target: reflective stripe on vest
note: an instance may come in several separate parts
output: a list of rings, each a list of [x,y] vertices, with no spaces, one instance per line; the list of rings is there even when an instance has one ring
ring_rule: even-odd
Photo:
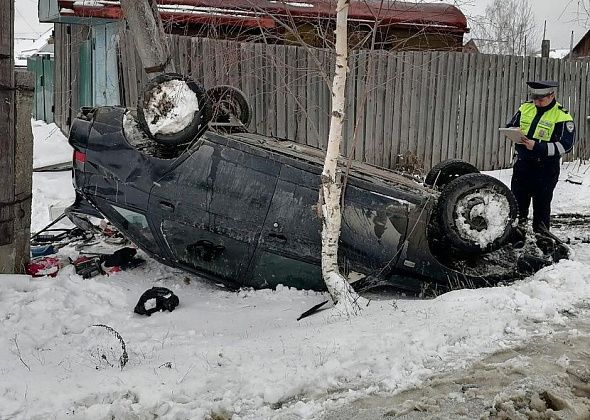
[[[539,141],[550,141],[552,135],[556,124],[562,122],[573,121],[572,116],[568,113],[559,108],[562,106],[556,102],[552,108],[544,113],[538,123],[534,133],[533,138]],[[519,107],[520,114],[520,127],[523,133],[527,134],[537,113],[537,108],[532,102],[526,102]]]

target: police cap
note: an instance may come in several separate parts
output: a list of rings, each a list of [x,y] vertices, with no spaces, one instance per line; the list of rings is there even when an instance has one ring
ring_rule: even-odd
[[[527,86],[528,84],[531,96],[535,97],[542,97],[548,95],[556,90],[558,86],[558,82],[551,80],[541,80],[537,81],[527,81]]]

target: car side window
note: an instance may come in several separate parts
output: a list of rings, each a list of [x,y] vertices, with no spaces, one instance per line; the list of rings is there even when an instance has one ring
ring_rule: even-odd
[[[150,250],[156,247],[154,238],[146,218],[143,214],[113,205],[113,209],[120,215],[123,217],[125,226],[123,227],[127,230],[134,236],[138,236],[145,240],[145,244]]]

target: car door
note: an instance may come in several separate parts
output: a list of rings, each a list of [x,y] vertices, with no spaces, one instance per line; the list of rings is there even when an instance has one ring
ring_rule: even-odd
[[[321,255],[321,222],[317,214],[316,206],[318,202],[318,196],[321,167],[301,162],[293,166],[287,162],[282,165],[273,197],[264,226],[254,261],[253,280],[257,287],[273,287],[279,284],[300,288],[320,289],[324,287],[321,275],[320,259]]]
[[[202,143],[185,161],[160,179],[153,187],[150,197],[150,212],[157,220],[164,240],[178,263],[192,270],[230,283],[249,284],[249,264],[256,248],[275,188],[279,165],[263,153],[257,153],[243,144],[239,147],[231,142],[223,143],[208,141],[206,136],[201,139]]]

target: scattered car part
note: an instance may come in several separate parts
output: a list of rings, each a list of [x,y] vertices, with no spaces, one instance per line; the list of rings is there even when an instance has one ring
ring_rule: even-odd
[[[69,161],[68,162],[46,165],[39,167],[33,168],[33,172],[63,172],[70,171],[72,168],[72,163],[73,162]]]
[[[111,254],[108,254],[101,257],[101,261],[102,261],[105,267],[120,267],[121,270],[125,270],[137,267],[145,261],[143,259],[136,257],[137,249],[129,247],[125,247],[115,251]]]
[[[497,250],[508,242],[517,218],[517,203],[509,188],[502,182],[490,176],[477,173],[473,173],[462,176],[451,181],[443,188],[437,205],[438,220],[444,237],[450,245],[461,251],[475,253]]]
[[[541,231],[536,233],[535,236],[537,245],[542,251],[546,255],[551,256],[553,262],[557,262],[562,259],[568,259],[570,256],[570,248],[566,244],[566,243],[547,229],[541,229]]]
[[[118,358],[116,357],[109,361],[111,354],[114,349],[112,345],[108,345],[104,348],[100,348],[100,345],[96,350],[95,356],[96,356],[100,363],[106,363],[108,366],[113,367],[115,366],[115,359],[122,371],[129,359],[128,354],[126,350],[126,344],[123,338],[118,331],[111,327],[107,325],[103,324],[94,324],[93,327],[103,328],[109,333],[113,335],[118,341],[121,348],[121,353]],[[96,368],[99,369],[98,365]]]
[[[43,257],[32,258],[25,268],[25,272],[33,277],[41,277],[46,276],[55,277],[61,267],[61,261],[58,257],[42,256]]]
[[[166,310],[171,312],[179,305],[179,298],[170,290],[164,287],[153,287],[143,293],[133,311],[138,314],[150,316],[152,313]]]
[[[50,245],[45,245],[31,246],[31,257],[36,258],[36,257],[52,255],[57,253],[57,250],[53,245],[49,244]]]
[[[137,107],[138,119],[141,126],[148,135],[160,144],[172,146],[187,143],[198,137],[211,118],[211,107],[204,89],[200,84],[190,78],[175,74],[160,74],[150,81],[144,90]]]
[[[70,260],[75,269],[76,274],[80,275],[82,278],[86,279],[105,274],[105,272],[101,265],[101,258],[97,256],[91,257],[83,255],[79,257],[74,260]]]
[[[82,252],[83,255],[74,260],[69,259],[76,269],[76,273],[85,278],[93,277],[100,274],[109,274],[123,270],[131,269],[140,266],[146,261],[141,258],[136,257],[137,249],[129,247],[124,247],[110,254],[86,252]]]
[[[31,240],[34,240],[38,236],[49,229],[60,221],[66,217],[65,211],[64,213],[59,216],[42,229],[36,233],[35,233],[31,236]]]
[[[301,314],[296,320],[298,321],[314,314],[320,310],[325,304],[329,302],[329,300],[326,300],[322,302],[315,305]]]
[[[479,170],[474,165],[459,159],[449,159],[441,162],[432,167],[432,168],[425,177],[424,184],[430,187],[441,189],[451,181],[460,176],[472,173],[479,173]]]
[[[567,176],[566,181],[567,182],[574,184],[581,185],[583,184],[583,176],[579,174],[575,174],[570,172]]]

